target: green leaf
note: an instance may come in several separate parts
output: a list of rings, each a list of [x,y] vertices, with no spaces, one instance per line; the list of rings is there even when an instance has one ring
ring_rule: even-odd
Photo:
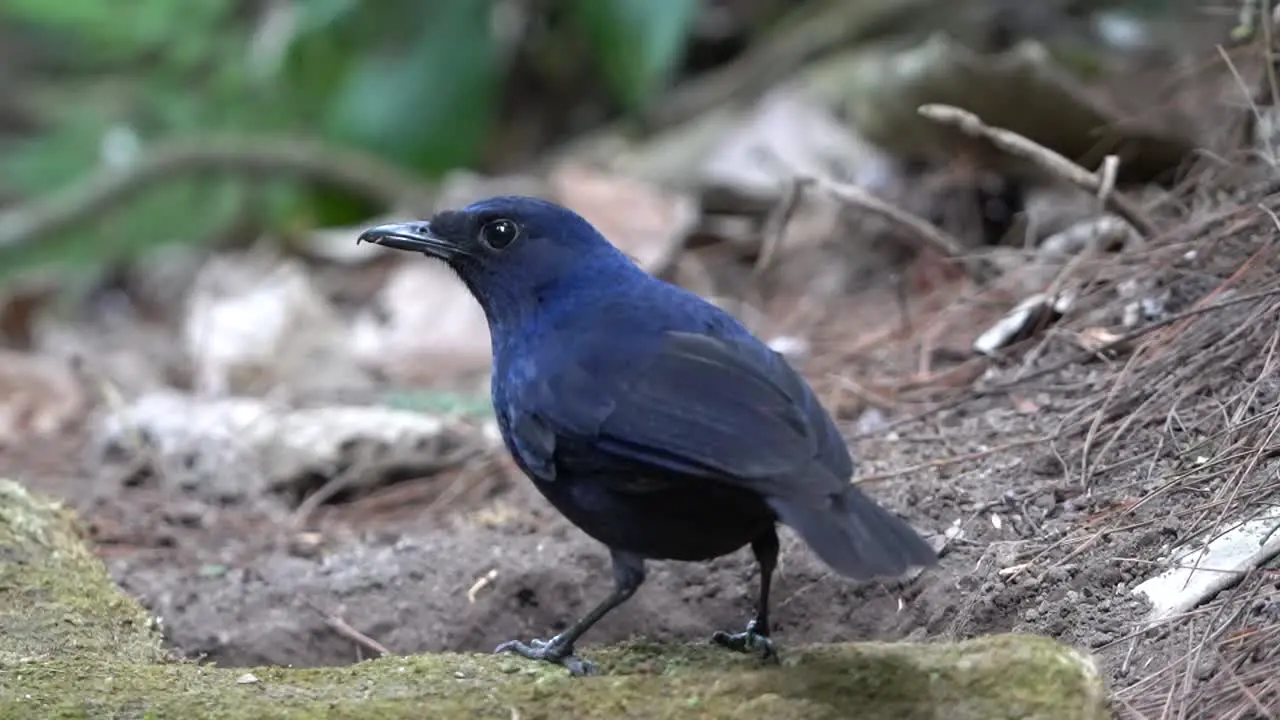
[[[361,4],[359,0],[305,0],[296,7],[297,15],[297,35],[304,36],[314,32],[321,31],[340,25],[357,12]]]
[[[0,20],[19,26],[37,47],[53,48],[61,76],[53,83],[34,84],[24,98],[41,116],[43,130],[32,138],[0,140],[0,174],[11,188],[31,197],[65,187],[96,167],[102,134],[117,123],[135,129],[147,146],[171,138],[223,134],[303,134],[370,151],[413,170],[430,174],[475,163],[496,119],[500,49],[491,29],[493,0],[379,0],[294,0],[298,15],[285,49],[284,62],[265,74],[253,67],[252,44],[263,18],[224,0],[156,0],[116,5],[95,0],[5,0],[0,3]],[[352,219],[370,210],[339,193],[316,191],[287,182],[258,184],[236,179],[184,178],[146,192],[100,218],[25,247],[0,249],[0,276],[33,264],[83,268],[142,252],[166,242],[193,242],[226,223],[249,197],[273,224]]]
[[[604,74],[614,94],[631,111],[641,110],[668,79],[683,55],[686,40],[696,17],[699,0],[574,0],[571,7],[575,17],[600,58]]]
[[[385,29],[383,41],[366,45],[371,48],[353,63],[332,100],[325,124],[328,135],[339,142],[359,147],[415,170],[433,174],[475,162],[492,126],[498,86],[498,45],[490,30],[492,0],[436,0],[420,6],[416,22],[405,30]],[[400,17],[402,23],[414,19]]]
[[[211,31],[235,12],[234,5],[223,0],[190,0],[186,2],[151,2],[109,3],[98,0],[63,0],[59,2],[45,2],[41,0],[6,0],[0,7],[0,14],[9,19],[71,34],[76,40],[87,41],[87,45],[73,46],[78,50],[92,50],[115,59],[129,58],[161,46],[190,54],[195,48],[208,46]]]

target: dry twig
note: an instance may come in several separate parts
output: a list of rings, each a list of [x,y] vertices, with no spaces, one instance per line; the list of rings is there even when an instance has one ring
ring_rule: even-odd
[[[996,274],[997,270],[987,259],[967,254],[962,243],[948,233],[929,222],[876,197],[857,186],[825,177],[816,177],[792,168],[796,192],[802,194],[807,187],[816,187],[842,203],[876,214],[900,226],[922,245],[947,258],[960,262],[976,282],[984,282]]]
[[[301,598],[302,602],[323,617],[327,626],[340,636],[347,638],[361,647],[371,651],[380,656],[393,655],[391,651],[383,645],[353,627],[342,618],[336,614],[328,612],[309,599]]]
[[[1138,207],[1134,202],[1120,192],[1113,190],[1103,193],[1108,184],[1105,162],[1102,173],[1092,173],[1063,156],[1023,136],[1011,131],[986,125],[977,115],[956,107],[938,104],[927,104],[918,109],[920,114],[934,121],[955,127],[971,136],[985,139],[1003,151],[1032,163],[1040,169],[1100,197],[1108,208],[1127,221],[1144,237],[1149,238],[1159,235],[1159,229]]]

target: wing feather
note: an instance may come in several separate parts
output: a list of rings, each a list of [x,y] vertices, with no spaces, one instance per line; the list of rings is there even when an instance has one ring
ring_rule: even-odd
[[[627,476],[636,477],[636,491],[660,487],[654,476],[700,476],[747,486],[767,495],[808,496],[830,494],[844,487],[853,468],[847,449],[830,420],[797,374],[778,356],[763,346],[753,347],[742,341],[690,333],[670,332],[656,350],[641,359],[621,349],[592,356],[590,370],[578,364],[553,373],[541,388],[539,419],[554,431],[563,450],[590,446],[594,454],[604,453],[619,477],[611,482],[627,488]]]

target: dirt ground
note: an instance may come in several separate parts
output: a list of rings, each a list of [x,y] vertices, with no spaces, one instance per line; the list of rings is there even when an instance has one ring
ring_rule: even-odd
[[[930,404],[902,402],[893,410],[862,409],[846,419],[868,491],[945,548],[940,565],[909,581],[858,585],[831,575],[795,537],[786,533],[773,604],[779,647],[843,640],[941,640],[1008,631],[1042,633],[1097,652],[1117,693],[1117,709],[1134,717],[1160,715],[1169,694],[1231,681],[1224,668],[1244,678],[1241,661],[1262,667],[1272,650],[1244,648],[1248,662],[1207,640],[1249,639],[1251,630],[1280,622],[1280,570],[1263,570],[1179,622],[1143,633],[1144,604],[1129,592],[1156,569],[1158,559],[1195,529],[1205,487],[1157,493],[1178,470],[1192,429],[1140,423],[1092,464],[1087,487],[1080,481],[1083,435],[1069,428],[1089,421],[1101,396],[1144,398],[1143,388],[1119,382],[1124,361],[1078,358],[1060,341],[1048,341],[1024,358],[984,367],[981,385],[1001,392],[952,391],[943,409],[911,416]],[[579,616],[609,590],[610,578],[605,550],[555,514],[508,462],[498,459],[485,471],[406,480],[367,496],[322,507],[303,534],[287,530],[285,505],[275,510],[216,505],[103,472],[85,439],[75,434],[3,451],[0,472],[78,507],[115,579],[159,615],[176,650],[226,666],[342,664],[370,656],[373,640],[396,653],[448,650],[487,652],[506,639],[546,637]],[[753,564],[746,550],[706,564],[652,563],[649,581],[630,602],[600,623],[580,649],[641,634],[654,639],[704,639],[717,629],[738,629],[749,618],[757,587]],[[1257,308],[1245,304],[1206,320],[1219,328],[1248,322]],[[935,348],[938,371],[963,367],[962,360]],[[1275,389],[1250,399],[1253,407],[1276,407]],[[1114,428],[1137,411],[1106,415],[1100,429]],[[1252,474],[1274,478],[1275,471],[1263,457]],[[1197,714],[1189,703],[1170,716],[1229,716]],[[1226,388],[1208,400],[1226,404]],[[1049,369],[1032,382],[1009,383]]]
[[[332,508],[317,525],[332,545],[310,557],[279,530],[279,518],[250,515],[242,509],[209,507],[142,488],[91,488],[73,481],[86,470],[76,462],[18,474],[31,487],[69,497],[82,509],[116,579],[161,616],[173,643],[181,652],[227,665],[347,663],[359,659],[361,648],[327,625],[328,612],[396,652],[440,650],[486,651],[506,639],[536,637],[561,629],[609,590],[608,561],[602,548],[557,516],[522,478],[507,477],[493,496],[446,517],[382,517],[358,507]],[[831,575],[791,534],[786,536],[774,603],[777,637],[786,644],[843,640],[958,637],[1012,630],[1044,632],[1096,648],[1127,633],[1141,606],[1118,593],[1140,574],[1084,560],[1040,582],[1028,575],[1003,583],[995,571],[1012,561],[1013,549],[1000,558],[1000,544],[1013,545],[1029,534],[1063,533],[1089,512],[1067,488],[1045,449],[1028,446],[1022,454],[965,471],[904,476],[872,488],[876,497],[941,542],[943,531],[958,521],[964,534],[949,544],[942,565],[910,583],[857,585]],[[756,591],[756,574],[748,551],[705,564],[656,563],[645,589],[591,633],[590,642],[603,643],[641,634],[651,637],[691,639],[738,627],[749,618]],[[907,467],[938,457],[938,446],[968,453],[1012,430],[1025,436],[1030,419],[994,410],[977,416],[947,418],[956,426],[946,440],[926,441],[905,435],[897,442],[865,443],[878,468]],[[1159,531],[1140,535],[1121,545],[1130,555],[1163,541]],[[65,446],[50,445],[25,452],[74,458]],[[495,570],[492,581],[468,595],[476,582]],[[12,471],[36,466],[19,456]],[[991,523],[992,514],[1008,518],[1000,530]]]

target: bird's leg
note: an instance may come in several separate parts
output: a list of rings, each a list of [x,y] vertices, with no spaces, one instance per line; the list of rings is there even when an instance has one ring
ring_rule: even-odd
[[[524,657],[564,665],[572,675],[588,675],[594,672],[593,664],[574,656],[574,646],[577,640],[604,616],[630,598],[643,583],[646,577],[646,569],[643,558],[628,553],[611,550],[612,567],[614,576],[614,587],[610,595],[564,631],[548,640],[533,639],[527,644],[517,640],[505,642],[495,649],[495,653],[512,652]]]
[[[755,617],[748,623],[744,632],[732,634],[717,630],[712,639],[715,643],[740,652],[757,652],[762,659],[773,660],[777,658],[776,647],[770,638],[769,601],[772,576],[775,570],[779,553],[779,542],[775,529],[771,528],[752,542],[752,549],[758,564],[760,573],[760,589]]]

